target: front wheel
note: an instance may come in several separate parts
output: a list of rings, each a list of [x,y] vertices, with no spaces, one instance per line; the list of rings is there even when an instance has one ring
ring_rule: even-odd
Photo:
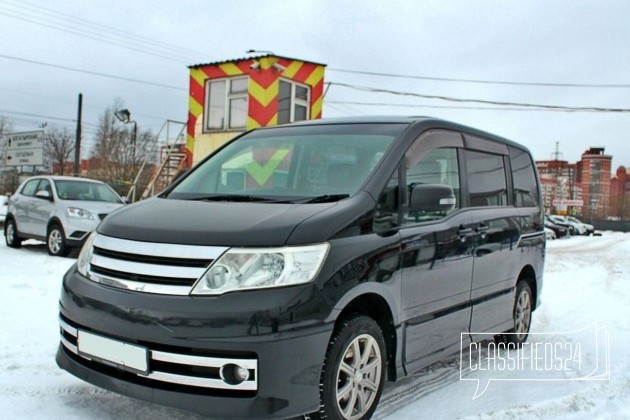
[[[53,225],[48,229],[47,240],[47,250],[49,255],[56,256],[65,256],[69,253],[70,249],[66,244],[64,232],[62,228],[58,225]]]
[[[375,410],[381,395],[385,379],[387,354],[383,334],[379,326],[373,319],[366,316],[357,316],[344,321],[341,326],[334,334],[329,344],[320,382],[320,412],[318,413],[321,418],[350,420],[369,419]]]

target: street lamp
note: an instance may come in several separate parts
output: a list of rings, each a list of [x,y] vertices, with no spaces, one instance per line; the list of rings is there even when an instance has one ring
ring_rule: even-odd
[[[123,109],[115,112],[114,114],[118,120],[125,124],[133,123],[132,146],[132,171],[135,166],[136,162],[135,160],[136,156],[136,146],[137,128],[137,124],[135,120],[131,120],[131,112],[127,109]],[[135,202],[136,184],[135,180],[127,196],[128,200],[131,196],[131,202]]]
[[[114,114],[118,120],[126,124],[133,123],[132,146],[132,161],[135,165],[136,146],[137,128],[137,124],[135,120],[131,120],[131,112],[127,109],[123,109],[115,112]]]

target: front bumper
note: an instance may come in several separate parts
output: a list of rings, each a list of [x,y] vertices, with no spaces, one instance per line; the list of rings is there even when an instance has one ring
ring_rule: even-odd
[[[99,218],[93,219],[81,219],[66,216],[63,221],[63,226],[67,244],[73,247],[79,247],[84,243],[90,233],[97,228],[100,222]]]
[[[92,282],[79,275],[73,268],[65,276],[60,302],[61,341],[56,359],[59,366],[85,381],[121,394],[214,417],[225,418],[284,418],[317,411],[319,407],[319,385],[321,370],[333,324],[299,322],[309,312],[314,320],[319,306],[312,285],[211,297],[167,296],[120,290]],[[77,330],[148,349],[148,368],[147,372],[137,372],[94,358],[90,360],[75,350]],[[219,367],[226,364],[244,365],[250,372],[248,380],[233,386],[225,381]]]

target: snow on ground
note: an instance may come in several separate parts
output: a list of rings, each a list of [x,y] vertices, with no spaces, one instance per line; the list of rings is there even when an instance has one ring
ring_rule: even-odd
[[[497,370],[471,370],[470,366],[481,366],[484,359],[454,356],[386,388],[375,417],[385,419],[583,419],[599,418],[606,419],[630,418],[630,356],[626,348],[630,340],[630,323],[627,312],[630,305],[630,234],[606,232],[602,237],[576,237],[548,242],[548,249],[541,308],[534,313],[530,342],[532,346],[549,342],[580,344],[581,369],[572,371],[554,370],[542,373],[544,381],[533,381],[532,372]],[[33,241],[19,250],[9,249],[2,240],[0,247],[0,318],[4,320],[0,333],[0,417],[7,419],[118,419],[123,418],[169,420],[200,418],[187,412],[139,401],[102,390],[80,381],[56,366],[54,357],[58,343],[57,302],[62,275],[74,262],[74,258],[49,258],[43,245]],[[476,388],[476,379],[490,384],[484,394],[473,400]],[[600,380],[584,380],[594,365],[599,373],[610,372]],[[601,340],[603,330],[608,333],[609,341]],[[595,340],[596,329],[600,328],[599,342]],[[608,370],[603,364],[609,354]],[[540,372],[536,372],[535,379],[541,379]],[[523,354],[533,351],[531,346]]]

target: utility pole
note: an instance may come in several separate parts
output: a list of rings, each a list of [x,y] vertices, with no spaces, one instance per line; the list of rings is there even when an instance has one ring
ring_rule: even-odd
[[[77,125],[75,143],[74,173],[74,176],[77,177],[80,175],[80,156],[81,134],[82,107],[82,93],[79,93],[78,100],[78,108]]]

